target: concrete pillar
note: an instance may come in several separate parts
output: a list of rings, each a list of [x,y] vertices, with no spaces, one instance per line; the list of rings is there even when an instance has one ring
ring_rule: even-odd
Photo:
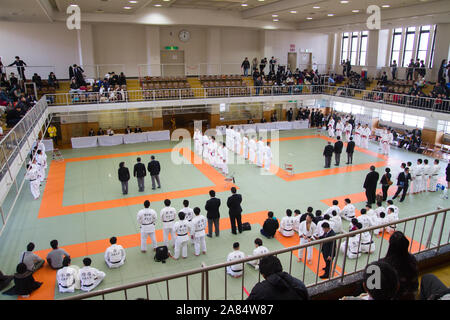
[[[442,24],[437,24],[437,29],[435,41],[435,49],[433,63],[433,68],[432,73],[430,78],[427,74],[427,80],[435,82],[437,79],[438,73],[442,60],[446,58],[447,62],[450,57],[450,23],[445,24],[441,23]]]
[[[376,68],[378,61],[378,53],[379,47],[378,49],[379,39],[379,31],[377,30],[370,30],[369,33],[368,37],[367,56],[366,63],[368,71],[368,75],[372,77],[376,77]]]
[[[206,61],[207,65],[206,70],[207,74],[223,74],[227,73],[225,67],[221,65],[221,30],[218,28],[208,28],[206,34]]]
[[[140,66],[139,70],[140,76],[161,76],[160,57],[160,26],[148,26],[148,24],[145,28],[146,53],[147,58],[146,60],[148,66],[145,68]]]

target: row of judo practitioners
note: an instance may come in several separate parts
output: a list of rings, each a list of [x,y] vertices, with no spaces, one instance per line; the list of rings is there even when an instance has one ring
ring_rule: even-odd
[[[339,119],[336,124],[335,119],[331,118],[328,123],[328,133],[329,137],[340,137],[348,142],[350,141],[350,137],[354,136],[354,141],[356,146],[363,148],[368,149],[368,144],[369,138],[372,133],[372,131],[367,124],[362,125],[358,123],[354,131],[352,125],[348,122],[345,123],[345,126]],[[390,146],[394,139],[392,132],[389,129],[385,128],[381,133],[379,141],[381,150],[383,155],[389,155],[390,150]]]
[[[371,205],[366,205],[361,211],[361,215],[356,218],[356,208],[347,197],[342,211],[337,200],[333,200],[333,205],[326,210],[323,216],[321,210],[316,210],[316,216],[313,215],[313,208],[309,207],[306,213],[301,214],[300,210],[295,210],[293,217],[290,208],[286,212],[286,216],[282,218],[280,225],[279,232],[286,237],[291,237],[298,233],[300,240],[300,246],[319,239],[324,233],[322,226],[324,222],[328,223],[333,231],[338,234],[343,232],[342,225],[342,219],[350,221],[349,232],[365,228],[374,227],[389,223],[392,223],[399,220],[398,214],[399,210],[390,199],[386,208],[378,201],[376,209],[372,209]],[[374,253],[376,244],[372,241],[370,232],[368,231],[353,236],[348,239],[348,247],[344,241],[341,245],[340,250],[344,253],[347,246],[347,256],[352,259],[359,257],[363,253]],[[307,257],[308,263],[311,263],[312,255],[312,247],[307,247]],[[384,230],[392,234],[395,231],[396,225],[392,224]],[[299,249],[298,256],[298,261],[303,261],[303,249]],[[383,228],[373,230],[376,236],[383,231]]]
[[[25,175],[25,179],[30,181],[30,186],[31,192],[35,200],[39,199],[40,195],[40,190],[39,188],[45,180],[47,165],[47,158],[45,146],[40,139],[33,149],[30,155],[30,160],[26,167],[27,171]]]
[[[229,173],[228,168],[229,159],[228,150],[238,155],[242,154],[246,160],[256,163],[257,166],[269,170],[273,156],[271,149],[270,142],[263,142],[262,136],[257,140],[255,136],[248,137],[248,135],[244,133],[243,129],[236,129],[232,126],[226,128],[225,135],[225,142],[218,142],[214,136],[210,136],[203,134],[199,129],[195,129],[194,136],[194,147],[195,153],[202,156],[202,158],[221,171],[226,175]]]

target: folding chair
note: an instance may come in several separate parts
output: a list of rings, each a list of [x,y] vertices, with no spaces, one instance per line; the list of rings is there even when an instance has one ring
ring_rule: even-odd
[[[285,163],[284,168],[288,173],[288,174],[292,176],[293,174],[293,165],[291,164],[286,164]]]

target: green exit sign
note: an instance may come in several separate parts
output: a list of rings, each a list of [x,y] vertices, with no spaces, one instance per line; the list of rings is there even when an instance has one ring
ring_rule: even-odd
[[[178,46],[167,46],[166,45],[165,50],[178,50]]]

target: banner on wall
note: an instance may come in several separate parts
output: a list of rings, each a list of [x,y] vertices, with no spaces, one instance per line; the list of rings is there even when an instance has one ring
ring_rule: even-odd
[[[296,51],[295,46],[296,48],[295,44],[290,44],[290,52],[295,52]]]

